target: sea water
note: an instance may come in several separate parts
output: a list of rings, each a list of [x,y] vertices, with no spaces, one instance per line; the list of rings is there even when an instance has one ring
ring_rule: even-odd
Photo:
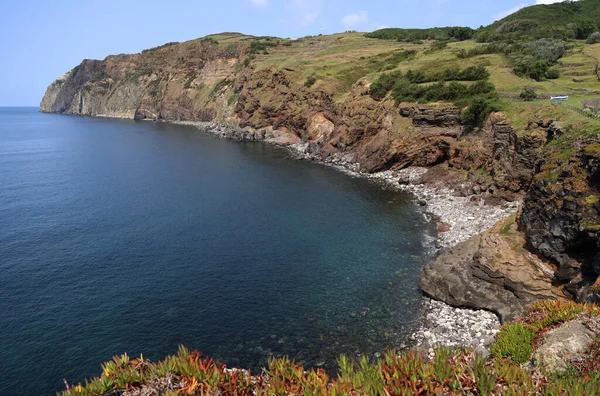
[[[425,243],[429,225],[407,195],[383,189],[364,179],[352,177],[324,165],[290,158],[288,151],[262,143],[227,141],[190,127],[158,123],[40,114],[36,108],[0,108],[0,374],[0,395],[44,395],[64,389],[63,378],[72,383],[101,373],[100,363],[120,353],[157,359],[176,352],[181,344],[227,362],[229,366],[250,368],[257,374],[269,357],[286,355],[307,366],[334,369],[339,354],[372,356],[404,342],[418,319],[421,300],[416,281],[428,252]]]

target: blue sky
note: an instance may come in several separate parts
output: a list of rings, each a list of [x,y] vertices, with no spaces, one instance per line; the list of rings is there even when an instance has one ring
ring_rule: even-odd
[[[373,0],[225,0],[217,1],[185,0],[17,0],[4,2],[0,16],[0,53],[2,57],[0,64],[0,106],[37,106],[47,87],[54,79],[75,66],[83,59],[102,59],[109,54],[133,53],[171,41],[183,41],[222,31],[235,31],[256,35],[269,35],[283,37],[298,37],[320,33],[327,34],[347,30],[370,31],[383,27],[422,27],[460,25],[475,27],[488,24],[522,7],[535,4],[536,0]],[[537,0],[538,3],[551,3],[555,0]]]

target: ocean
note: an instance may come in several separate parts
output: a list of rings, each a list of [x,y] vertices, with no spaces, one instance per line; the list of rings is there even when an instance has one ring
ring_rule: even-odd
[[[389,190],[324,165],[292,158],[287,150],[258,142],[232,142],[191,127],[161,123],[41,114],[37,108],[0,108],[0,374],[0,395],[51,395],[64,388],[63,378],[71,383],[101,374],[101,363],[120,353],[157,359],[176,352],[180,344],[227,362],[228,366],[248,367],[257,373],[270,357],[286,355],[310,367],[334,369],[338,354],[371,356],[407,341],[408,334],[418,324],[422,301],[416,282],[429,253],[430,227],[409,195]]]

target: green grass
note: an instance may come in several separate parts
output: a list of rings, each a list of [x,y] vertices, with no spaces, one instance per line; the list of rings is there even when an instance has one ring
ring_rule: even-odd
[[[490,349],[493,356],[499,359],[505,358],[509,358],[514,362],[520,364],[530,360],[533,351],[532,346],[532,342],[535,338],[537,334],[534,331],[520,323],[511,323],[504,326],[498,336],[496,344]]]

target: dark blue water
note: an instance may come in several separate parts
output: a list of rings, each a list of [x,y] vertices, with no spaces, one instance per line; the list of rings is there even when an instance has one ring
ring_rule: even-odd
[[[72,382],[100,374],[100,363],[121,352],[156,359],[175,352],[180,343],[236,365],[257,368],[271,355],[288,355],[308,365],[331,367],[338,354],[374,353],[402,342],[417,318],[420,306],[417,278],[425,257],[426,224],[407,196],[385,190],[322,165],[290,159],[285,150],[258,143],[240,143],[217,139],[190,127],[153,123],[48,115],[29,109],[0,108],[0,395],[44,395],[63,389],[63,377]]]

